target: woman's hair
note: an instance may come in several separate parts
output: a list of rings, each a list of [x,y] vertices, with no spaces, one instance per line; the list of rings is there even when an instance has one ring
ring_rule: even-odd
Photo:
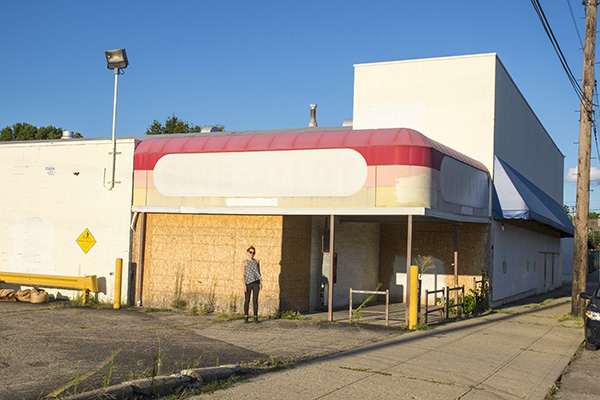
[[[250,250],[254,250],[256,253],[256,249],[253,247],[255,246],[251,246],[245,251],[249,252]]]

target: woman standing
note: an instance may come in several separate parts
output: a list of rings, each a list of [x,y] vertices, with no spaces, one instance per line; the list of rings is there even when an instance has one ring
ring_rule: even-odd
[[[245,324],[249,322],[248,317],[249,310],[250,294],[252,294],[254,317],[254,322],[258,324],[258,296],[259,292],[262,288],[262,279],[260,271],[260,264],[258,260],[254,259],[254,256],[256,252],[254,247],[250,246],[247,250],[247,258],[242,261],[242,265],[244,280],[245,301],[244,304]]]

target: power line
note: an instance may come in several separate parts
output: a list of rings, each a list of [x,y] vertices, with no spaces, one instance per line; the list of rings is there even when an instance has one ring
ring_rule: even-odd
[[[581,50],[583,50],[584,45],[579,31],[576,23],[576,19],[575,19],[571,5],[569,1],[570,0],[566,0],[572,19],[579,41]]]
[[[542,25],[553,47],[566,74],[568,79],[576,93],[576,94],[580,101],[585,103],[588,112],[591,112],[592,108],[592,104],[586,97],[583,92],[570,68],[566,59],[554,34],[539,2],[539,0],[530,0]]]

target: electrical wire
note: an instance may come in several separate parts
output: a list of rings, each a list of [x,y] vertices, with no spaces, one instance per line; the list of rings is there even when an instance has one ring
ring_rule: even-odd
[[[566,59],[551,28],[549,23],[538,0],[530,0],[542,25],[552,45],[567,76],[567,77],[580,101],[584,104],[584,105],[590,115],[593,109],[591,101],[587,99],[570,68]]]
[[[583,50],[584,45],[578,28],[576,22],[572,8],[569,0],[566,0],[572,19],[574,26],[576,32],[579,40],[580,46],[581,46],[580,49]]]
[[[597,109],[593,109],[592,114],[592,126],[594,138],[594,140],[596,147],[597,158],[596,159],[600,161],[600,149],[598,144],[597,131]],[[594,89],[593,96],[595,100],[595,104],[598,104],[599,99],[598,96],[597,85],[595,81],[594,85]]]

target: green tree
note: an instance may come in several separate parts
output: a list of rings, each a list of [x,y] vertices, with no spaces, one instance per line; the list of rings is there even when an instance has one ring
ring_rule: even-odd
[[[146,135],[153,135],[172,134],[185,133],[200,132],[202,128],[202,125],[192,124],[183,120],[172,114],[172,116],[167,118],[164,125],[162,123],[155,119],[152,124],[148,127],[146,131]],[[214,125],[219,131],[223,131],[225,126],[218,124]]]
[[[43,140],[60,139],[62,136],[63,129],[55,127],[51,125],[39,128],[28,123],[22,122],[24,123],[16,123],[11,126],[7,126],[0,131],[0,141],[15,141],[38,140]],[[83,136],[79,133],[75,133],[75,138],[83,138]]]
[[[589,219],[599,219],[600,217],[600,213],[596,212],[589,212]]]

